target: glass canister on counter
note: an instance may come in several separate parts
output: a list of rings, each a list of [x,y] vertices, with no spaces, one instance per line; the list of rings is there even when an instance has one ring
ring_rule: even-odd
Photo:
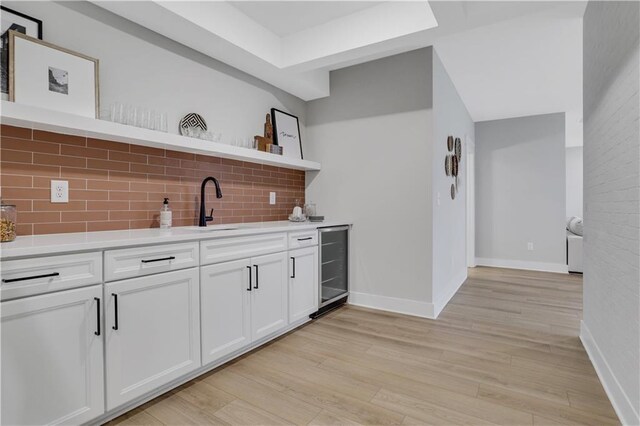
[[[15,240],[16,236],[17,214],[16,205],[5,204],[0,202],[0,242],[9,242]]]
[[[310,203],[305,204],[304,209],[305,216],[308,218],[314,216],[316,216],[316,204],[314,203],[308,202]]]

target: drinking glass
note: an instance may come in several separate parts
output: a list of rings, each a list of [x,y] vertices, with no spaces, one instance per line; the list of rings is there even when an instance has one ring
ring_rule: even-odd
[[[142,128],[146,128],[148,123],[147,122],[147,111],[145,108],[139,107],[135,107],[135,125],[138,127]]]
[[[167,113],[163,113],[165,112],[159,114],[160,118],[159,130],[163,132],[168,132],[168,124]]]
[[[137,122],[137,118],[136,116],[137,112],[136,108],[130,105],[125,105],[124,110],[125,117],[125,122],[124,124],[132,126],[136,126]]]
[[[110,112],[110,118],[112,122],[120,123],[121,124],[125,124],[124,106],[122,103],[116,102],[111,105]]]

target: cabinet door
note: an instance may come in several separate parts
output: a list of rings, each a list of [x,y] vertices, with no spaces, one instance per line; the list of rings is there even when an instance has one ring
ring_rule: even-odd
[[[253,287],[251,293],[251,329],[252,341],[265,337],[283,328],[288,323],[287,306],[287,252],[279,253],[252,258],[253,280]]]
[[[98,318],[103,314],[98,309],[102,295],[102,287],[98,285],[39,296],[35,296],[2,303],[1,371],[2,378],[1,423],[7,425],[27,425],[67,423],[80,425],[104,413],[103,350],[103,323],[98,330]]]
[[[173,380],[199,367],[200,363],[199,290],[199,273],[197,268],[188,269],[105,284],[105,301],[107,408],[111,409]]]
[[[289,292],[289,321],[290,323],[304,318],[318,310],[318,247],[309,247],[295,250],[289,252],[290,259]]]
[[[250,304],[250,292],[252,288],[249,272],[251,264],[249,259],[240,260],[207,266],[201,268],[201,310],[202,364],[208,364],[251,343]]]

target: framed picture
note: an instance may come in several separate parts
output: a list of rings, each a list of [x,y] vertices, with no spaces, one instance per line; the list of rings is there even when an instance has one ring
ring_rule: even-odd
[[[99,64],[98,60],[11,30],[9,34],[9,100],[16,102],[93,118],[99,118],[99,92],[98,88],[99,74]]]
[[[274,144],[281,146],[283,149],[283,156],[298,159],[303,159],[300,131],[298,117],[272,107],[271,114],[273,125],[273,132]]]
[[[8,99],[9,86],[8,53],[9,40],[8,39],[9,35],[8,31],[13,30],[42,40],[42,21],[24,14],[0,5],[0,89],[3,101]]]

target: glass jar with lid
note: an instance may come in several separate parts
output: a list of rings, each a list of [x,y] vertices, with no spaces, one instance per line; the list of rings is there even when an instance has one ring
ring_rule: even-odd
[[[0,203],[0,242],[9,242],[15,240],[16,236],[17,214],[16,206],[8,204]]]

